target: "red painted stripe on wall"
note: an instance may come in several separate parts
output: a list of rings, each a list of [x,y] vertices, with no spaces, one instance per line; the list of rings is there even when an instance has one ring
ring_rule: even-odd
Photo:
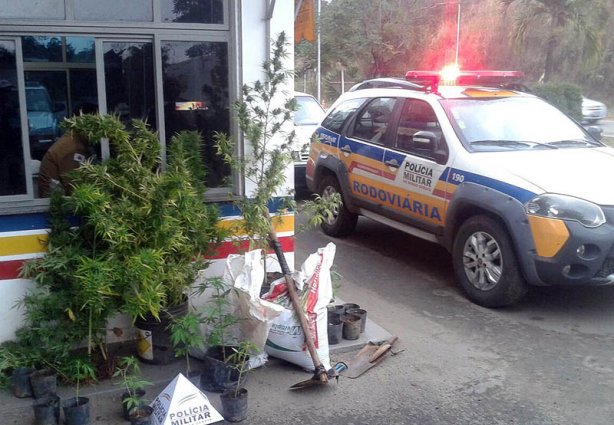
[[[0,262],[0,280],[13,279],[18,278],[20,268],[25,260],[12,260],[8,261]]]
[[[214,254],[210,258],[215,260],[218,259],[224,259],[230,254],[235,254],[247,252],[248,247],[248,241],[244,240],[239,242],[238,245],[230,241],[223,242]],[[20,268],[25,260],[11,260],[9,261],[0,261],[0,280],[14,279],[18,278]],[[294,236],[288,236],[279,238],[282,249],[285,253],[294,253]]]

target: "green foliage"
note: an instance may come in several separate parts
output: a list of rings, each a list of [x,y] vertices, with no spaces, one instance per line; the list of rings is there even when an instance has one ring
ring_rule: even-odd
[[[127,397],[122,400],[128,410],[138,406],[141,404],[141,399],[138,394],[138,392],[148,386],[153,384],[149,381],[142,379],[140,367],[138,360],[133,356],[126,356],[121,359],[112,377],[121,378],[121,381],[116,384],[122,386],[126,389]]]
[[[332,221],[335,215],[343,203],[341,195],[337,193],[336,193],[322,197],[317,194],[313,194],[313,200],[306,200],[302,205],[301,212],[307,216],[308,220],[306,224],[300,226],[298,230],[302,231],[307,229],[319,227],[322,223]]]
[[[237,346],[232,346],[232,353],[227,357],[226,362],[238,371],[238,375],[237,384],[235,388],[234,396],[237,397],[241,387],[241,383],[244,378],[244,375],[250,370],[248,361],[251,355],[257,355],[260,350],[255,344],[249,341],[241,341]]]
[[[62,371],[64,376],[65,376],[76,382],[75,397],[79,398],[80,384],[84,381],[96,381],[96,371],[89,359],[79,356],[74,358],[68,363],[66,368]]]
[[[221,133],[215,134],[215,142],[219,153],[229,165],[253,184],[254,190],[245,197],[235,202],[242,214],[243,220],[239,232],[248,235],[250,244],[249,249],[268,247],[268,236],[272,229],[272,222],[269,216],[269,204],[275,196],[279,195],[285,181],[285,172],[292,161],[292,147],[295,136],[294,131],[288,133],[284,130],[291,122],[293,113],[296,109],[296,102],[293,96],[281,92],[292,73],[284,68],[284,60],[287,56],[288,41],[283,31],[274,42],[271,60],[266,61],[263,66],[266,82],[256,81],[252,86],[244,85],[242,89],[242,97],[234,105],[238,118],[239,126],[247,142],[248,149],[244,158],[239,158],[235,155],[234,140]],[[288,200],[285,206],[291,208],[295,206],[293,200]]]
[[[532,87],[532,92],[538,96],[539,96],[569,115],[579,121],[582,117],[582,93],[579,86],[569,83],[547,83],[545,84]]]
[[[100,164],[86,163],[72,173],[74,187],[70,196],[63,196],[56,192],[51,196],[50,213],[51,228],[45,257],[27,262],[22,271],[22,277],[33,278],[38,288],[24,297],[19,304],[26,309],[25,328],[18,332],[19,345],[33,348],[39,357],[60,370],[69,364],[70,350],[85,340],[88,344],[88,356],[98,347],[106,359],[104,339],[107,319],[118,312],[128,313],[133,319],[150,315],[158,319],[162,310],[179,305],[184,301],[198,271],[208,266],[204,259],[224,236],[217,228],[218,216],[217,206],[203,203],[205,170],[196,159],[200,137],[194,132],[181,133],[172,138],[166,171],[161,169],[159,140],[143,121],[134,121],[129,132],[115,116],[81,115],[64,121],[64,128],[97,140],[102,137],[108,138],[114,156]],[[70,216],[78,217],[79,222],[77,227]]]
[[[189,357],[189,352],[191,348],[202,348],[204,345],[204,341],[200,332],[201,317],[196,313],[190,310],[184,317],[174,317],[170,325],[171,337],[171,341],[175,349],[175,357],[185,357],[186,363],[186,377],[189,373],[191,371]]]
[[[228,297],[235,289],[227,285],[221,277],[214,277],[205,280],[196,288],[199,295],[207,294],[208,298],[208,302],[203,306],[202,311],[199,317],[201,323],[207,325],[207,336],[205,342],[206,347],[221,346],[227,346],[236,342],[232,332],[235,327],[239,323],[239,319],[230,310],[230,302]]]

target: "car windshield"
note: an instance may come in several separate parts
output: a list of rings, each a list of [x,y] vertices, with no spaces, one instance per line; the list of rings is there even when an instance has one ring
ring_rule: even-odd
[[[48,94],[46,90],[39,88],[26,88],[26,98],[27,110],[30,112],[52,112],[51,102]]]
[[[446,99],[441,101],[459,138],[472,151],[502,151],[532,149],[552,149],[602,146],[581,127],[559,110],[539,98],[515,97],[506,98],[478,98]]]
[[[294,116],[294,125],[316,125],[320,123],[324,116],[325,112],[316,99],[310,96],[296,96],[297,105],[297,109]]]

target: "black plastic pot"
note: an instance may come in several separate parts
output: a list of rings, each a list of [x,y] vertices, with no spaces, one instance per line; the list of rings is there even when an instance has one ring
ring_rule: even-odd
[[[346,314],[341,317],[343,324],[343,331],[342,329],[343,338],[349,340],[357,340],[360,336],[360,329],[361,321],[359,316],[351,314]]]
[[[10,382],[13,393],[16,397],[21,398],[32,397],[33,395],[32,389],[30,381],[30,375],[34,372],[34,368],[19,367],[14,370],[11,376]]]
[[[233,389],[226,391],[220,395],[224,419],[229,422],[239,422],[245,420],[247,416],[248,402],[248,390],[241,387],[235,397],[235,390]]]
[[[177,306],[168,309],[160,313],[160,321],[151,315],[147,315],[144,319],[138,318],[135,322],[135,327],[137,334],[137,353],[139,358],[145,362],[154,364],[167,365],[178,360],[174,353],[174,349],[171,340],[170,324],[173,318],[178,318],[183,317],[187,314],[188,308],[188,302],[186,297],[185,302]]]
[[[57,375],[54,370],[48,369],[43,369],[32,372],[30,376],[30,381],[32,388],[33,395],[35,399],[42,398],[48,396],[55,395],[57,388]]]
[[[58,425],[60,420],[60,396],[55,395],[45,397],[34,400],[33,406],[35,421],[34,420],[35,425]]]
[[[341,320],[341,316],[337,313],[330,313],[329,311],[328,316],[328,325],[327,323],[328,341],[329,345],[334,345],[340,343],[342,339],[343,323]]]
[[[201,381],[200,388],[207,391],[220,393],[237,386],[239,377],[239,373],[237,369],[230,364],[224,362],[224,358],[232,354],[232,348],[227,346],[213,346],[208,349],[203,360],[203,372],[201,376]]]
[[[201,388],[201,384],[202,376],[203,373],[202,370],[193,370],[189,372],[188,372],[187,376],[186,376],[189,381],[199,389]]]
[[[85,397],[74,397],[66,400],[62,403],[66,425],[85,425],[89,424],[90,418],[89,399]]]
[[[129,409],[127,404],[125,400],[130,397],[130,393],[126,391],[126,392],[122,393],[122,398],[121,396],[122,404],[122,408],[123,416],[125,420],[130,420],[129,413]],[[139,406],[147,404],[145,400],[143,400],[144,395],[145,397],[146,392],[145,390],[139,389],[140,390],[136,390],[136,395],[139,399]]]
[[[353,314],[359,316],[361,320],[360,329],[360,333],[362,333],[365,331],[367,316],[367,311],[363,309],[359,308],[353,308],[347,310],[347,314]]]
[[[131,409],[129,419],[132,425],[149,425],[153,424],[152,416],[153,412],[153,408],[147,405],[144,405]]]

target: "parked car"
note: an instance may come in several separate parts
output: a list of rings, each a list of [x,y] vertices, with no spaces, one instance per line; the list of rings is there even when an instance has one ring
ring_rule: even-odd
[[[583,97],[582,100],[582,119],[583,123],[594,123],[607,116],[607,108],[605,104],[601,102]]]
[[[558,109],[534,95],[501,87],[468,86],[444,86],[442,82],[433,80],[426,86],[413,89],[399,88],[358,89],[344,94],[333,104],[315,134],[306,168],[306,178],[309,189],[325,196],[336,192],[342,194],[343,204],[332,219],[321,226],[329,236],[342,237],[355,230],[359,214],[426,240],[441,244],[450,251],[457,281],[472,302],[494,308],[515,303],[525,295],[529,285],[597,285],[614,283],[614,193],[608,189],[610,170],[614,168],[614,150],[602,144],[585,129]],[[433,73],[412,72],[423,81],[435,78]]]
[[[56,114],[58,112],[64,110],[64,105],[53,103],[46,87],[37,83],[28,83],[25,90],[31,154],[32,159],[41,160],[44,154],[47,150],[55,141],[61,132]]]
[[[293,152],[295,183],[295,189],[297,191],[306,189],[305,174],[306,161],[309,154],[309,146],[312,136],[325,114],[324,110],[318,101],[312,96],[308,94],[299,92],[295,92],[294,96],[297,102],[297,109],[294,115],[294,121],[296,136],[297,138]]]

